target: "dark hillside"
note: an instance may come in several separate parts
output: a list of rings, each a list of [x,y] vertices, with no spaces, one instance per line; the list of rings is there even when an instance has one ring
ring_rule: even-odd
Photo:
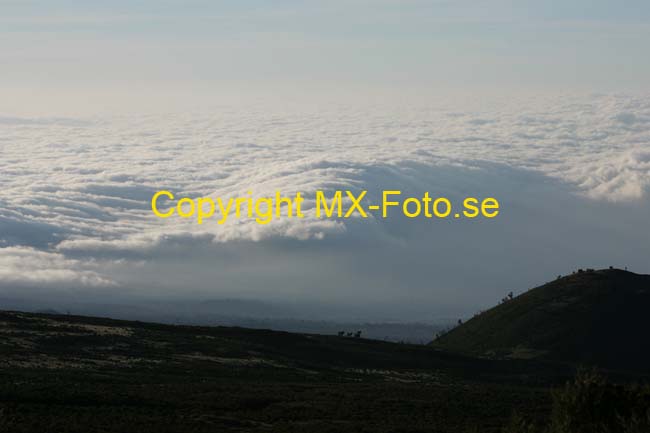
[[[613,269],[575,273],[531,290],[478,315],[434,341],[431,345],[441,349],[478,356],[496,358],[528,358],[561,361],[625,370],[631,369],[648,371],[650,366],[650,276]]]
[[[431,347],[344,337],[302,334],[238,328],[175,326],[77,316],[0,312],[0,433],[49,432],[85,433],[276,432],[426,432],[453,433],[477,427],[485,433],[497,432],[515,407],[534,416],[542,416],[549,411],[550,400],[545,384],[556,383],[572,373],[563,367],[524,361],[483,360],[443,352]]]

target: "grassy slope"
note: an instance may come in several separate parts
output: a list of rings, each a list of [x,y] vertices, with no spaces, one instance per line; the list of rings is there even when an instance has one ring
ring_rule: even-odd
[[[530,413],[547,410],[548,394],[538,383],[557,379],[557,367],[527,363],[480,360],[444,353],[429,347],[388,343],[377,341],[233,328],[183,327],[93,318],[0,312],[0,432],[170,432],[287,431],[330,432],[363,431],[374,432],[407,431],[463,432],[466,426],[478,425],[485,432],[495,431],[514,408]]]
[[[635,274],[619,270],[601,270],[593,272],[576,273],[536,288],[478,315],[440,338],[433,343],[435,347],[460,353],[493,357],[534,357],[599,365],[605,367],[627,369],[647,369],[650,364],[650,339],[646,338],[650,325],[650,276]]]

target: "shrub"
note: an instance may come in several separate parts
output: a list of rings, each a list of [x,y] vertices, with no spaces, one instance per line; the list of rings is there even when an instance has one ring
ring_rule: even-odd
[[[650,402],[650,391],[637,386],[626,386],[611,384],[594,371],[584,371],[579,372],[574,381],[567,384],[562,390],[554,392],[550,427],[552,433],[630,433],[638,431],[650,432],[650,425],[648,417],[648,410]]]
[[[511,416],[508,424],[502,429],[502,433],[541,433],[544,431],[534,423],[528,420],[516,412]]]
[[[580,370],[573,381],[569,382],[562,388],[553,392],[553,405],[549,421],[545,427],[537,426],[516,413],[502,430],[503,433],[650,433],[650,388],[638,386],[626,386],[609,383],[606,379],[593,370]]]

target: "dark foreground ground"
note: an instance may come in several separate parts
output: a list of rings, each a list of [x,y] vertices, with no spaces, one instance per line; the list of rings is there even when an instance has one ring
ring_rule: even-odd
[[[549,387],[563,382],[574,373],[571,368],[525,361],[489,361],[449,354],[429,347],[333,336],[305,335],[236,328],[182,327],[69,316],[0,312],[0,432],[267,432],[497,432],[514,411],[532,418],[546,418],[550,409]]]

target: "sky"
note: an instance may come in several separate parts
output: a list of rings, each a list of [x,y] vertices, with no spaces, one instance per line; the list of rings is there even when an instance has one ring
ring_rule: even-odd
[[[1,0],[0,7],[1,90],[7,94],[0,109],[45,114],[129,111],[127,107],[145,109],[187,107],[256,97],[317,100],[346,97],[360,99],[382,95],[438,96],[513,93],[647,91],[650,60],[645,54],[650,33],[650,6],[644,0],[629,0],[624,3],[605,0],[539,1],[418,1],[235,1],[25,1]]]
[[[98,2],[0,0],[0,215],[0,296],[43,304],[79,300],[131,303],[161,300],[249,299],[308,306],[312,317],[359,317],[408,321],[469,314],[494,304],[511,290],[518,293],[581,267],[624,267],[650,274],[650,235],[648,231],[650,176],[650,57],[645,55],[650,38],[650,3],[643,1],[545,1],[289,1],[267,2],[136,1]],[[284,220],[263,227],[243,220],[222,226],[156,219],[148,209],[152,194],[160,188],[195,196],[304,191],[367,188],[372,199],[384,188],[461,198],[468,195],[497,197],[503,206],[499,217],[489,221],[363,220]]]

